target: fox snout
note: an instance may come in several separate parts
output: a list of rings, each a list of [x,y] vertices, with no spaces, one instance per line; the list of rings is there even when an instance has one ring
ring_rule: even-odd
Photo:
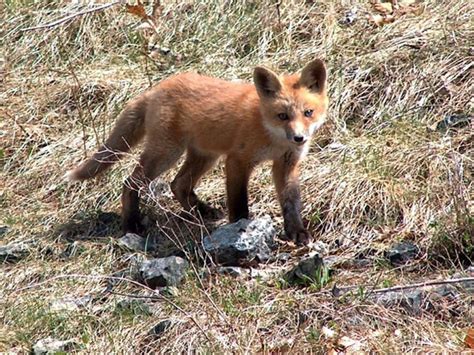
[[[307,142],[308,138],[309,138],[308,135],[304,134],[293,134],[287,139],[289,139],[294,143],[301,145]]]

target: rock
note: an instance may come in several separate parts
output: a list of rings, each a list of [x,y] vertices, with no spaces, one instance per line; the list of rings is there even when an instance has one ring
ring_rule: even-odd
[[[158,287],[173,286],[179,284],[185,275],[189,263],[183,258],[176,256],[170,256],[170,257],[147,260],[142,263],[139,268],[139,281],[151,288],[154,289]]]
[[[333,256],[327,256],[323,258],[324,266],[325,264],[328,268],[332,269],[343,264],[348,260],[346,259],[336,255],[331,255]]]
[[[28,245],[26,243],[20,242],[18,243],[13,243],[1,246],[0,247],[0,260],[1,262],[8,261],[16,261],[28,255],[30,249]]]
[[[157,324],[150,330],[149,335],[156,336],[154,337],[159,337],[166,331],[174,325],[174,323],[170,320],[165,320],[161,321]]]
[[[284,253],[280,253],[275,257],[275,261],[281,262],[283,263],[289,261],[291,258],[291,253],[283,252]]]
[[[50,305],[50,310],[54,312],[69,311],[76,311],[92,302],[93,296],[88,295],[81,297],[77,298],[69,297],[56,300],[52,301]]]
[[[132,251],[141,252],[148,252],[156,250],[156,242],[151,238],[145,238],[137,234],[131,233],[127,233],[117,241],[118,245]]]
[[[421,290],[416,290],[404,292],[403,291],[397,292],[390,292],[379,294],[374,295],[373,298],[375,302],[384,306],[388,308],[392,308],[399,307],[404,308],[408,313],[413,314],[419,314],[422,310],[430,308],[430,304],[428,300],[427,293]]]
[[[250,273],[250,271],[246,269],[240,267],[232,266],[221,266],[216,269],[216,270],[218,274],[233,276],[233,277],[248,276]]]
[[[450,114],[446,115],[443,119],[436,124],[436,130],[440,132],[445,132],[449,129],[454,129],[466,127],[471,125],[473,116],[471,115],[460,113]]]
[[[2,236],[5,235],[9,230],[8,226],[0,226],[0,237],[4,237]]]
[[[258,269],[251,268],[250,271],[250,277],[253,279],[259,279],[262,281],[268,281],[272,279],[276,278],[281,274],[281,270],[280,268],[270,269],[272,268]]]
[[[264,262],[269,259],[271,255],[271,249],[274,245],[274,239],[276,232],[272,224],[271,218],[268,216],[252,220],[242,219],[234,223],[225,225],[214,231],[210,236],[206,236],[203,240],[204,250],[210,254],[217,263],[224,265],[238,265],[247,264],[254,261]]]
[[[63,341],[55,339],[51,337],[47,337],[38,341],[33,347],[33,354],[37,355],[48,354],[64,353],[73,350],[77,343],[73,340],[69,340]]]
[[[357,8],[353,7],[355,8],[353,8],[345,13],[343,17],[339,20],[339,23],[342,25],[351,25],[356,21],[358,17],[357,12]]]
[[[329,276],[324,274],[329,271],[325,265],[323,260],[317,253],[301,261],[284,275],[284,279],[290,284],[303,285],[308,285],[315,282],[320,284],[324,283],[323,279]]]
[[[401,265],[406,263],[412,260],[417,258],[419,256],[420,252],[419,248],[415,244],[408,242],[400,242],[395,245],[390,249],[385,252],[385,257],[394,265]]]

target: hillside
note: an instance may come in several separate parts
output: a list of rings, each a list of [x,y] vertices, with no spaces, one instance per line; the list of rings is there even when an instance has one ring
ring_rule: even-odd
[[[473,281],[445,284],[407,289],[417,297],[394,305],[371,296],[394,294],[385,288],[461,278],[474,278],[474,97],[474,2],[466,0],[374,1],[162,1],[161,6],[145,5],[155,29],[142,25],[139,9],[116,3],[92,12],[89,2],[59,0],[44,2],[10,0],[0,3],[0,163],[0,246],[15,245],[19,250],[0,260],[0,352],[28,353],[39,339],[74,340],[74,352],[204,352],[209,353],[302,352],[329,353],[363,351],[394,353],[418,351],[460,351],[474,348]],[[184,221],[167,185],[177,169],[165,174],[145,200],[150,235],[160,242],[154,253],[129,252],[118,246],[121,183],[136,163],[138,148],[99,179],[73,185],[63,181],[63,174],[91,154],[106,137],[127,100],[174,73],[194,71],[230,80],[251,80],[254,66],[263,64],[279,72],[293,73],[315,58],[324,58],[329,69],[329,121],[318,131],[301,169],[303,215],[315,241],[302,249],[281,241],[274,255],[286,254],[288,258],[253,267],[258,277],[221,275],[202,252],[201,238],[226,221]],[[132,278],[137,263],[145,258],[181,255],[192,263],[182,283],[155,292]],[[255,217],[270,215],[278,231],[282,231],[282,218],[275,195],[269,163],[255,170],[250,187],[250,213]],[[280,275],[314,250],[333,263],[329,272],[305,286],[288,284]],[[224,169],[220,163],[202,182],[197,191],[200,197],[225,213]],[[387,251],[401,241],[417,247],[417,255],[399,264],[391,262]],[[149,334],[153,326],[169,320],[159,334]],[[58,24],[53,21],[77,14]]]

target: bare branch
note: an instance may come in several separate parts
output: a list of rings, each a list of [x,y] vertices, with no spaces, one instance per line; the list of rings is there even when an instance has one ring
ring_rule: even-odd
[[[467,282],[474,282],[474,277],[468,277],[464,278],[461,278],[445,280],[434,281],[430,281],[414,284],[404,285],[372,290],[372,293],[384,293],[397,291],[414,288],[419,288],[429,286],[440,285],[460,283]]]

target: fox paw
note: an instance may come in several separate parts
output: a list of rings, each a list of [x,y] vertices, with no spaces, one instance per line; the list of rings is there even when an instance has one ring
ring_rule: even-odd
[[[205,219],[216,220],[220,219],[224,217],[224,215],[220,209],[215,208],[210,205],[200,201],[197,205],[197,209],[202,217]]]
[[[287,230],[285,233],[285,237],[282,239],[286,240],[293,241],[299,246],[304,246],[309,244],[311,238],[311,234],[305,229],[299,229],[297,230]]]

